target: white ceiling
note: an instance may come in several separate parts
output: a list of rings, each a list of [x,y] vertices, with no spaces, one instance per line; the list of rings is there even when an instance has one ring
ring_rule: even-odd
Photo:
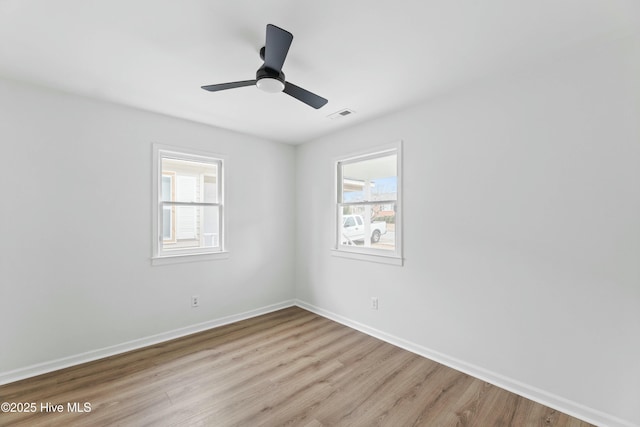
[[[293,0],[0,0],[0,76],[24,81],[285,142],[296,144],[406,107],[453,88],[506,69],[516,69],[579,45],[636,32],[640,26],[640,0],[397,0],[393,1],[337,0],[308,1]],[[283,69],[289,81],[329,99],[328,105],[317,111],[284,94],[266,94],[251,86],[212,94],[199,86],[253,78],[261,62],[258,51],[263,45],[268,22],[292,32],[294,39]],[[355,115],[331,121],[326,116],[344,108],[355,110]]]

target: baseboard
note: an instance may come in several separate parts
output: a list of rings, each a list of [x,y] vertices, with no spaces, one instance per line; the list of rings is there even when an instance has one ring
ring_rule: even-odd
[[[534,401],[595,425],[606,427],[639,427],[631,422],[591,408],[532,386],[466,362],[387,333],[300,300],[295,300],[295,305],[319,315],[419,355],[447,366]]]
[[[295,305],[294,300],[288,300],[241,313],[220,318],[142,338],[107,347],[30,366],[6,372],[0,373],[0,385],[6,384],[57,370],[119,354],[178,338],[195,333],[265,314]]]

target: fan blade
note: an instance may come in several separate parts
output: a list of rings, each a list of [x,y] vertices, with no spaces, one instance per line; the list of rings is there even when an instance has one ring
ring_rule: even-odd
[[[201,87],[202,89],[213,92],[218,91],[235,88],[247,86],[254,85],[256,84],[256,80],[247,80],[245,81],[240,81],[228,83],[210,85]]]
[[[266,36],[264,60],[265,67],[272,69],[279,73],[280,73],[293,39],[293,35],[287,31],[268,23],[266,30]]]
[[[285,87],[283,91],[285,93],[314,108],[318,109],[325,105],[328,101],[328,100],[308,91],[293,84],[285,81]]]

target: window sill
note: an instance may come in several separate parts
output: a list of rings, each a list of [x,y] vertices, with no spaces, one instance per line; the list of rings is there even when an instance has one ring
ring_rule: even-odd
[[[218,252],[194,254],[186,254],[165,256],[153,257],[151,258],[151,262],[152,266],[166,265],[173,264],[193,262],[207,261],[225,259],[229,258],[229,252],[223,251],[225,252]]]
[[[403,259],[402,257],[383,255],[377,255],[346,251],[335,249],[331,249],[331,255],[333,256],[364,261],[373,262],[383,264],[394,265],[399,266],[403,266]]]

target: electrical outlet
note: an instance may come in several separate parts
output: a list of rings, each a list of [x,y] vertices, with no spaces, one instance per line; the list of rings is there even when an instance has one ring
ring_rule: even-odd
[[[371,308],[374,310],[378,310],[378,298],[376,297],[371,297]]]
[[[192,296],[191,297],[191,306],[192,308],[199,307],[199,296],[195,295],[194,295]]]

